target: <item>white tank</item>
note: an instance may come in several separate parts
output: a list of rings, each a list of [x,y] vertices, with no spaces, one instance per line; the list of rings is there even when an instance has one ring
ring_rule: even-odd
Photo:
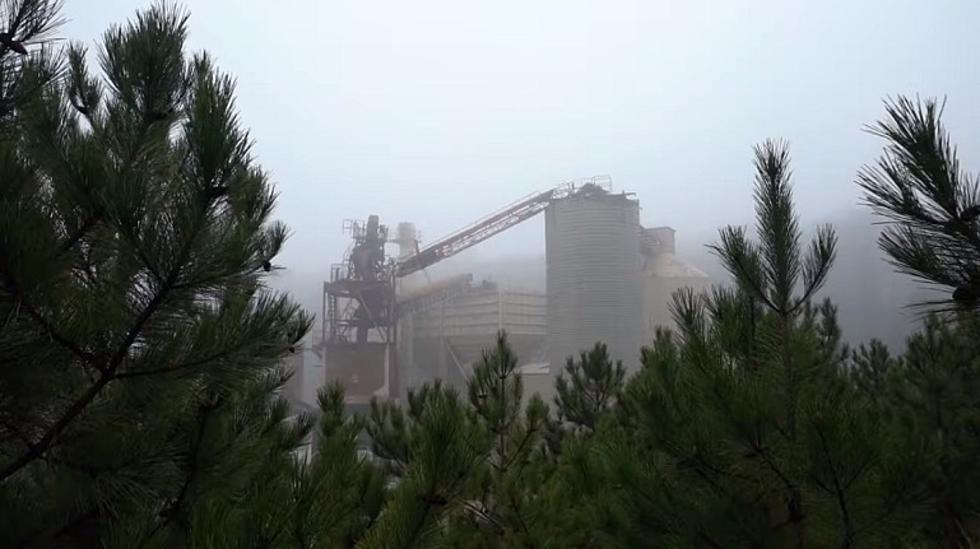
[[[630,371],[638,368],[644,332],[641,270],[639,206],[637,201],[624,194],[610,194],[593,187],[553,203],[546,209],[546,260],[548,331],[547,336],[548,356],[553,376],[561,372],[568,357],[590,348],[598,341],[607,344],[613,358],[622,360]]]

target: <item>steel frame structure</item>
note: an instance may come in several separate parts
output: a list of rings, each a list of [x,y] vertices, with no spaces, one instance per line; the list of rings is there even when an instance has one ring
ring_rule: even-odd
[[[400,313],[395,294],[395,280],[421,271],[543,212],[552,201],[580,193],[607,192],[611,189],[611,177],[597,176],[564,183],[545,191],[531,194],[496,211],[440,239],[411,255],[398,261],[385,255],[385,247],[389,240],[387,227],[379,223],[378,215],[371,215],[367,221],[343,220],[343,232],[351,236],[352,242],[345,254],[344,263],[331,265],[330,280],[323,283],[321,345],[356,343],[383,342],[394,348],[398,318]],[[417,303],[402,303],[403,310],[416,312],[420,308],[443,300],[456,289],[451,287]],[[392,392],[398,394],[396,370],[392,351],[390,359]]]

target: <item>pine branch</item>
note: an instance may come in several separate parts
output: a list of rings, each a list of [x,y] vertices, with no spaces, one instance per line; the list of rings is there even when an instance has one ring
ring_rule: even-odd
[[[35,308],[24,292],[20,291],[20,287],[17,283],[5,269],[0,268],[0,278],[4,283],[5,290],[16,300],[19,305],[42,329],[51,339],[79,358],[85,364],[98,370],[103,371],[98,362],[97,357],[93,354],[84,350],[76,343],[60,333],[45,317],[42,313]],[[0,476],[0,481],[4,477]]]
[[[506,473],[515,462],[522,457],[523,452],[529,442],[538,431],[536,428],[528,428],[514,452],[505,460],[499,469],[502,473]]]
[[[755,191],[756,213],[760,242],[760,248],[766,275],[777,309],[784,312],[789,309],[791,294],[798,278],[800,266],[799,255],[799,229],[792,202],[791,189],[789,182],[791,175],[787,142],[768,140],[755,148]]]
[[[828,464],[833,483],[833,490],[828,490],[835,496],[841,515],[842,525],[844,529],[843,539],[841,545],[842,549],[849,549],[852,545],[854,537],[854,526],[851,519],[849,508],[847,504],[845,491],[835,467],[823,429],[818,424],[815,428],[820,442],[821,450]]]
[[[42,456],[49,448],[57,437],[98,395],[101,391],[112,379],[112,375],[105,371],[84,393],[75,400],[53,425],[49,427],[38,441],[29,447],[28,451],[22,454],[0,471],[0,482],[2,482],[25,466]]]
[[[64,21],[57,16],[61,10],[61,0],[5,0],[0,8],[3,12],[3,18],[7,23],[6,27],[0,34],[0,59],[11,50],[21,55],[27,55],[27,51],[24,45],[32,42],[43,41],[46,36]]]
[[[753,440],[748,440],[750,447],[758,456],[762,458],[762,462],[777,476],[786,488],[790,495],[787,502],[787,519],[785,523],[777,526],[777,528],[790,525],[796,525],[799,529],[804,519],[801,498],[801,492],[798,486],[789,477],[772,459],[767,449],[762,445]]]
[[[832,266],[836,255],[837,235],[831,226],[825,226],[818,229],[817,234],[812,242],[802,268],[804,287],[803,294],[792,308],[791,313],[798,311],[800,307],[809,302],[812,297],[824,284]]]
[[[513,491],[508,491],[508,497],[513,516],[516,517],[520,531],[523,532],[526,537],[531,537],[531,532],[522,516],[524,512],[520,507],[515,499]]]
[[[763,281],[757,280],[757,261],[750,259],[750,246],[746,238],[744,228],[727,227],[720,232],[721,243],[707,246],[715,255],[723,260],[731,273],[735,276],[736,280],[746,286],[749,291],[772,311],[779,312],[779,308],[771,299],[765,290]]]
[[[879,245],[899,271],[928,282],[950,287],[953,291],[948,303],[972,309],[980,306],[980,181],[961,171],[956,152],[941,121],[943,106],[933,99],[922,101],[900,97],[886,102],[886,119],[866,128],[868,132],[886,140],[885,150],[875,165],[865,166],[858,175],[857,183],[864,191],[864,201],[874,212],[897,226],[886,230],[879,239]]]
[[[82,412],[116,376],[116,370],[141,332],[144,326],[163,303],[187,260],[192,242],[199,229],[197,224],[191,238],[186,241],[173,268],[162,286],[135,320],[115,353],[106,365],[99,368],[101,375],[61,416],[29,450],[0,471],[0,483],[7,478],[42,455],[47,451],[59,434],[79,416]]]
[[[177,515],[188,493],[190,487],[199,473],[198,464],[200,449],[204,441],[204,437],[209,417],[222,405],[222,400],[219,396],[212,402],[206,402],[200,406],[200,412],[198,416],[198,428],[194,440],[188,453],[190,458],[187,465],[185,475],[177,494],[164,509],[157,513],[163,520],[157,522],[153,529],[144,537],[140,547],[144,546],[154,538],[166,525],[178,520]]]
[[[465,509],[476,515],[490,524],[496,531],[498,535],[503,535],[505,529],[499,519],[495,517],[489,512],[482,509],[470,502],[465,501],[461,503]]]

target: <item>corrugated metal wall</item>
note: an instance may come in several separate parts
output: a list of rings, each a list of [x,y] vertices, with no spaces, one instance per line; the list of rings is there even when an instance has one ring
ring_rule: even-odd
[[[482,351],[493,347],[499,330],[506,330],[509,341],[521,364],[543,361],[543,347],[546,331],[546,295],[536,292],[502,290],[492,285],[469,288],[434,307],[402,320],[402,338],[412,338],[411,352],[402,359],[402,366],[411,370],[412,383],[416,385],[438,378],[461,389],[465,388],[466,377],[472,364],[480,359]]]
[[[597,195],[575,196],[554,202],[546,209],[546,250],[548,329],[547,337],[548,353],[552,373],[557,375],[564,366],[566,358],[592,346],[597,340],[607,344],[613,357],[621,359],[630,370],[638,368],[644,330],[642,301],[639,208],[638,202],[620,194]]]
[[[442,304],[416,316],[414,328],[415,337],[445,337],[474,336],[487,338],[488,346],[493,344],[498,330],[505,330],[511,335],[522,334],[544,336],[546,320],[545,296],[539,293],[499,290],[494,287],[483,288],[475,287],[462,292]]]

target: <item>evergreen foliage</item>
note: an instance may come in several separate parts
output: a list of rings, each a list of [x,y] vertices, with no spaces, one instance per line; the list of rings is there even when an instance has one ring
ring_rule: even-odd
[[[540,486],[549,471],[540,459],[544,444],[544,432],[549,419],[547,407],[537,394],[525,402],[521,378],[517,370],[517,359],[506,339],[506,334],[500,333],[493,349],[483,352],[482,359],[474,368],[468,384],[469,402],[473,417],[486,438],[486,449],[481,466],[470,472],[471,478],[465,510],[450,526],[455,542],[474,547],[538,547],[547,542],[547,530],[538,524],[546,511],[543,491],[529,491],[527,486]]]
[[[616,401],[623,387],[626,373],[621,360],[612,361],[605,344],[597,342],[591,350],[581,352],[577,361],[569,357],[566,363],[564,372],[556,381],[555,388],[556,392],[555,401],[559,420],[567,422],[576,427],[590,432],[594,432],[602,416]]]
[[[276,197],[263,171],[251,160],[249,135],[238,126],[231,79],[218,73],[206,55],[185,56],[186,15],[163,5],[142,12],[130,24],[108,30],[99,53],[103,76],[94,76],[86,67],[84,49],[72,44],[63,55],[30,45],[56,21],[57,2],[23,0],[3,3],[3,31],[30,50],[25,57],[9,44],[0,53],[6,114],[0,146],[0,374],[0,522],[0,546],[107,545],[125,547],[186,545],[205,534],[198,526],[216,520],[211,502],[238,498],[274,458],[280,465],[310,429],[309,421],[286,422],[287,406],[272,395],[286,379],[276,364],[308,329],[311,319],[286,298],[267,291],[261,283],[287,235],[284,225],[270,220]]]
[[[960,166],[957,154],[941,121],[943,106],[934,100],[916,101],[906,98],[886,102],[887,118],[869,127],[871,133],[886,140],[884,152],[876,164],[865,167],[858,175],[858,184],[864,189],[867,204],[893,224],[882,233],[879,244],[900,271],[952,291],[949,297],[935,301],[943,307],[977,309],[980,305],[980,190],[977,177],[964,172]]]
[[[980,337],[980,323],[975,316],[970,315],[953,324],[931,317],[927,319],[923,331],[909,338],[907,351],[900,361],[889,364],[882,406],[898,428],[900,446],[895,450],[907,453],[919,452],[924,456],[926,467],[911,480],[925,495],[924,533],[928,539],[941,541],[945,547],[974,547],[980,540],[980,470],[976,465],[976,456],[980,454]]]

